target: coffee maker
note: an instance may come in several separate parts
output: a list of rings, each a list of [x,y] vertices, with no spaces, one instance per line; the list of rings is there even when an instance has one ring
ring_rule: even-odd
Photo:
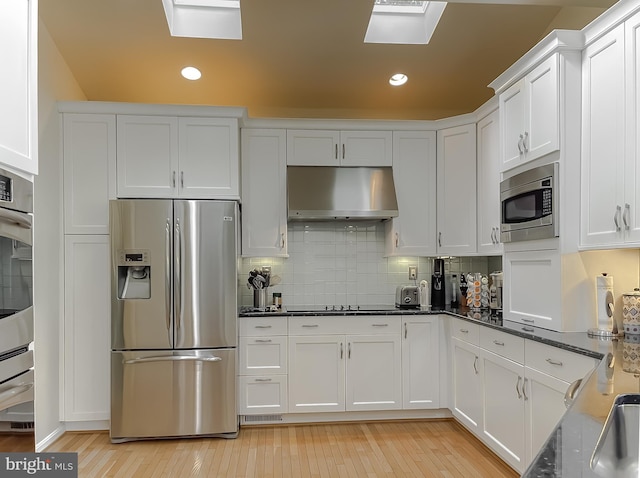
[[[441,310],[445,308],[445,280],[444,259],[434,259],[432,280],[431,285],[431,302],[432,310]]]

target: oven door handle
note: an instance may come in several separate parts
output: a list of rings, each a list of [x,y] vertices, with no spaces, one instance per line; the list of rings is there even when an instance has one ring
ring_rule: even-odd
[[[24,384],[18,385],[0,393],[0,408],[5,400],[10,399],[20,394],[30,390],[33,386],[33,383]]]
[[[14,211],[8,209],[0,208],[0,222],[15,224],[26,229],[32,229],[32,217],[28,214],[23,213]]]

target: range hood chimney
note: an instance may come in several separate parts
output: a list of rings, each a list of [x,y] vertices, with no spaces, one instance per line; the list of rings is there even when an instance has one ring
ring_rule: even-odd
[[[382,220],[398,216],[398,209],[392,171],[392,167],[345,167],[323,166],[287,166],[288,220]]]

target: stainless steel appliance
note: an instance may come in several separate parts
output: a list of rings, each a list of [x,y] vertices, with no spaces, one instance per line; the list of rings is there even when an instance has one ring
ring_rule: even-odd
[[[500,238],[502,242],[511,242],[559,237],[559,217],[558,162],[545,165],[533,168],[504,180],[500,184],[501,212],[501,233]]]
[[[445,276],[444,259],[434,259],[431,294],[431,305],[433,310],[441,310],[445,308],[446,295],[445,290]]]
[[[403,286],[401,285],[396,288],[395,304],[397,308],[416,308],[420,305],[419,290],[419,286],[408,286],[410,285]]]
[[[33,274],[32,259],[33,183],[8,171],[0,169],[0,263],[2,282],[0,290],[0,412],[0,431],[33,430],[34,363],[33,358],[33,293],[32,278]],[[4,422],[13,423],[7,427]]]
[[[234,201],[140,200],[115,200],[110,202],[110,234],[112,273],[111,440],[117,442],[148,438],[210,435],[229,437],[237,437],[238,421],[236,400],[237,232],[238,206]]]

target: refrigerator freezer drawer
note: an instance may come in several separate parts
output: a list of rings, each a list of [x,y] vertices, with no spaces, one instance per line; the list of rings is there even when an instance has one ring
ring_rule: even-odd
[[[183,351],[156,351],[112,352],[111,438],[113,442],[147,438],[211,435],[235,436],[238,431],[238,419],[236,405],[236,348]]]

